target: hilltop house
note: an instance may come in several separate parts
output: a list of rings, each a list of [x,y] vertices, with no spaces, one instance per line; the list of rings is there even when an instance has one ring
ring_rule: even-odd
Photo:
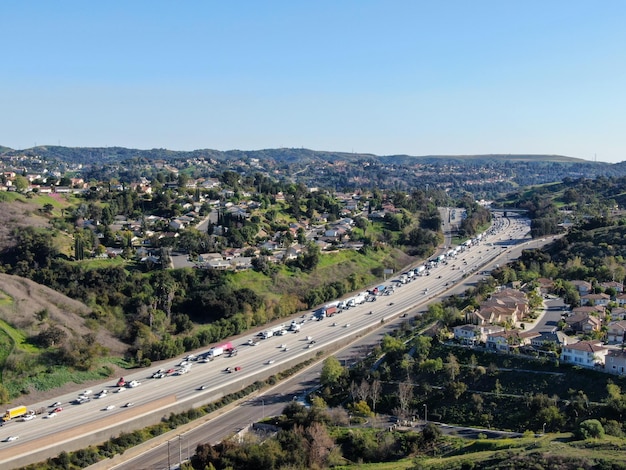
[[[564,363],[587,367],[593,367],[597,365],[604,365],[609,350],[603,346],[600,341],[580,341],[580,342],[563,346],[560,358],[560,360]]]

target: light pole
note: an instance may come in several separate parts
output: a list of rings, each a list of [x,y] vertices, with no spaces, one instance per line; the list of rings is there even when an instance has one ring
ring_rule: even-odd
[[[179,439],[179,466],[182,465],[182,437],[179,433],[178,437]]]
[[[167,441],[168,460],[168,470],[171,468],[170,448],[170,440]]]
[[[424,408],[424,420],[427,425],[428,420],[427,417],[428,407],[427,409],[427,404],[423,404]]]
[[[262,398],[261,402],[262,400],[262,410],[263,420],[265,416],[264,407],[264,401]]]
[[[542,434],[545,435],[545,430],[547,422],[546,424],[544,421],[542,428]]]

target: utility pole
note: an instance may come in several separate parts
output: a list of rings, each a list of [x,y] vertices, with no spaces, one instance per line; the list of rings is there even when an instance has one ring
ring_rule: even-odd
[[[168,440],[167,443],[168,461],[168,470],[172,469],[171,468],[170,450],[170,440]]]

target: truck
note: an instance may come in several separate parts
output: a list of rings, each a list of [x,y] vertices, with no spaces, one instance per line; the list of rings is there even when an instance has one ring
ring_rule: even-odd
[[[19,406],[7,409],[3,417],[3,421],[6,422],[10,421],[12,419],[20,417],[25,415],[28,414],[28,410],[26,406]]]
[[[423,273],[426,271],[426,267],[425,265],[421,265],[414,269],[415,274],[419,276],[424,274]]]
[[[337,307],[335,306],[331,306],[329,307],[325,307],[324,310],[324,315],[327,317],[332,317],[336,312],[337,314]]]
[[[385,285],[380,285],[376,287],[371,291],[372,296],[373,295],[382,295],[384,292],[386,288]]]
[[[279,325],[281,326],[274,327],[264,331],[263,334],[263,338],[266,339],[270,338],[274,336],[277,336],[281,334],[281,331],[285,330],[285,329],[284,325]]]
[[[231,342],[225,342],[225,343],[212,347],[206,354],[206,356],[210,359],[221,355],[225,352],[230,352],[233,348],[233,346]]]
[[[299,332],[300,330],[300,326],[296,321],[292,321],[290,325],[290,330],[294,332]]]
[[[399,279],[400,283],[405,284],[408,282],[408,275],[406,274],[402,274]]]

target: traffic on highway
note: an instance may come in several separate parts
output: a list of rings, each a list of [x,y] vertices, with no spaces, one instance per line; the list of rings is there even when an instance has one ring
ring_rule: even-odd
[[[484,267],[500,260],[505,264],[507,248],[529,241],[529,222],[524,219],[497,217],[489,230],[460,249],[445,248],[442,253],[409,271],[398,274],[366,292],[354,294],[268,327],[259,332],[235,339],[227,340],[175,360],[166,361],[152,368],[139,370],[119,379],[93,386],[93,390],[59,396],[45,403],[23,404],[34,416],[25,420],[22,415],[3,420],[0,434],[0,467],[14,459],[19,452],[26,453],[37,447],[40,440],[45,439],[48,443],[57,436],[71,442],[72,437],[85,438],[86,433],[109,428],[113,431],[118,426],[157,411],[163,416],[173,404],[188,404],[190,408],[217,399],[223,390],[239,389],[306,359],[340,341],[346,342],[394,318],[415,314],[428,303],[470,275],[483,272]]]

